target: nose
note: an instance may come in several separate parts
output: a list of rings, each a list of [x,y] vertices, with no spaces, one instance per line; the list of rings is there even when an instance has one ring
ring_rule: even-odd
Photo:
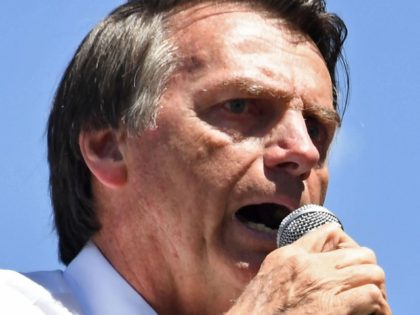
[[[313,142],[308,132],[304,117],[301,111],[290,109],[285,112],[281,119],[272,130],[266,145],[263,158],[265,167],[269,169],[281,169],[287,172],[293,176],[301,178],[303,180],[307,178],[312,170],[320,161],[320,155],[319,151]]]

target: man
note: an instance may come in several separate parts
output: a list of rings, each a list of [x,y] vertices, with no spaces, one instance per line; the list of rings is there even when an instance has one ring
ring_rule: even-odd
[[[384,276],[371,250],[359,246],[336,225],[325,225],[290,245],[276,250],[275,231],[283,217],[301,205],[324,202],[328,181],[327,152],[340,120],[338,115],[335,70],[346,28],[339,18],[326,12],[323,1],[285,0],[261,1],[133,1],[118,8],[86,37],[71,62],[58,89],[48,124],[48,140],[51,188],[61,259],[69,267],[63,272],[35,273],[24,276],[11,272],[3,272],[4,291],[13,303],[44,314],[339,314],[391,314],[386,298]]]

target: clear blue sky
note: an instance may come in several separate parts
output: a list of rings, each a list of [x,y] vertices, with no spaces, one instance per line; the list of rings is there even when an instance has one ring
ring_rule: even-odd
[[[420,156],[420,30],[418,26],[420,2],[413,0],[388,1],[378,0],[362,1],[328,0],[329,8],[342,16],[347,23],[349,30],[346,52],[351,70],[352,86],[350,104],[330,158],[331,183],[326,205],[340,216],[348,233],[360,243],[375,249],[380,263],[387,273],[389,298],[395,314],[412,314],[418,311],[420,264],[420,210],[416,201],[419,196]],[[81,40],[91,27],[123,0],[78,0],[30,1],[2,0],[0,15],[0,106],[1,110],[0,121],[0,267],[23,271],[60,268],[57,257],[48,192],[48,177],[44,130],[52,97],[65,66]]]

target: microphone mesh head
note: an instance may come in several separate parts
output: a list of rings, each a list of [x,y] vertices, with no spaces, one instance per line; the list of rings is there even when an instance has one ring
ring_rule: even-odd
[[[308,232],[317,228],[325,223],[334,222],[338,223],[343,228],[342,224],[334,214],[324,207],[317,205],[310,204],[301,207],[292,212],[282,220],[278,230],[277,239],[277,246],[281,247],[292,243]]]

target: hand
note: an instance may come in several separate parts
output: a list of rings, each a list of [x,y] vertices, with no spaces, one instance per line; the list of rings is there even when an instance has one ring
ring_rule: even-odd
[[[241,314],[264,315],[302,315],[306,314],[339,315],[390,315],[391,311],[386,299],[384,271],[377,265],[375,254],[369,249],[360,246],[356,243],[336,224],[327,224],[311,232],[292,244],[278,249],[269,254],[264,261],[258,273],[246,288],[233,307],[228,311],[227,315]]]

